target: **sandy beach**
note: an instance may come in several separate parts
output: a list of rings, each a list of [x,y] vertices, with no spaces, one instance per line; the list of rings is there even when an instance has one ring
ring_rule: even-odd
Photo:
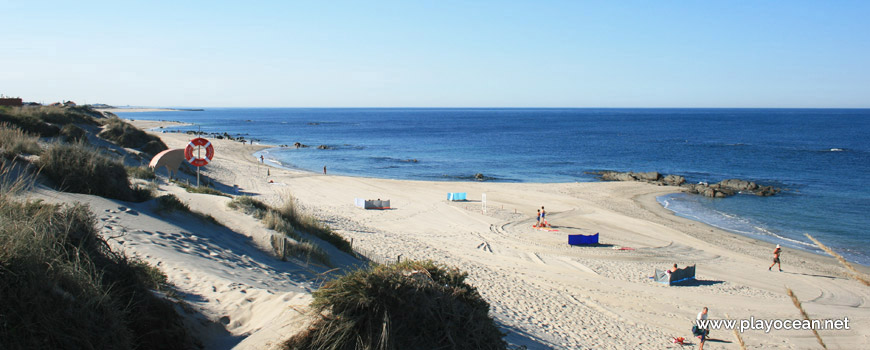
[[[670,339],[681,336],[698,345],[690,330],[696,315],[706,305],[711,319],[793,320],[801,317],[786,293],[786,287],[793,289],[812,319],[849,319],[850,330],[823,330],[819,332],[830,349],[857,349],[870,342],[870,289],[846,277],[844,270],[831,258],[789,250],[782,255],[783,272],[768,271],[774,246],[676,216],[659,205],[654,198],[676,190],[643,183],[606,182],[557,184],[407,181],[327,175],[261,165],[255,153],[270,147],[213,139],[215,158],[202,172],[222,191],[250,195],[273,205],[292,198],[301,207],[353,242],[353,247],[376,260],[429,259],[468,272],[470,281],[491,305],[491,313],[507,334],[506,341],[533,349],[648,349],[681,348]],[[296,260],[283,262],[268,254],[271,231],[251,217],[226,207],[230,198],[192,193],[161,180],[159,191],[173,193],[196,210],[213,215],[225,228],[193,221],[179,215],[159,215],[147,204],[128,204],[96,197],[43,190],[38,195],[53,201],[83,201],[92,206],[112,244],[161,268],[178,288],[180,297],[194,309],[188,321],[208,349],[270,349],[308,325],[311,293],[328,275],[330,267]],[[749,349],[803,349],[819,347],[809,330],[747,330],[741,334]],[[674,264],[697,266],[697,282],[686,286],[665,286],[650,279],[656,268],[665,269]],[[739,349],[731,330],[712,330],[706,349]],[[572,247],[567,244],[567,234],[600,234],[600,247]],[[390,199],[391,210],[364,210],[354,206],[354,198]],[[355,267],[358,261],[334,249],[327,249],[338,272]],[[189,141],[189,134],[155,132],[171,148],[183,148]],[[553,231],[534,229],[535,210],[545,205]],[[468,202],[447,202],[447,192],[468,192]],[[162,122],[132,121],[142,129],[158,128]]]

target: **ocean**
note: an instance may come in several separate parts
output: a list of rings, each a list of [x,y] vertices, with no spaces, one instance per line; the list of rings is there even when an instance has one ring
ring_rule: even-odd
[[[870,265],[870,215],[866,214],[870,192],[870,109],[538,109],[346,108],[208,108],[203,111],[120,113],[123,118],[178,121],[195,124],[177,129],[224,133],[275,145],[306,144],[309,148],[272,148],[261,153],[272,162],[285,167],[320,172],[326,165],[330,174],[399,179],[450,181],[468,181],[480,172],[490,181],[519,182],[559,182],[598,181],[587,172],[600,170],[649,171],[686,176],[687,181],[712,183],[729,178],[738,178],[788,189],[773,197],[739,195],[721,200],[679,193],[657,198],[661,204],[676,214],[751,237],[797,249],[814,250],[803,235],[808,232],[854,262]]]

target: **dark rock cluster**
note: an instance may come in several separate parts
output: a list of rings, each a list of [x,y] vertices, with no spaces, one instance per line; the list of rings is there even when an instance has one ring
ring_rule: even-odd
[[[677,186],[681,187],[690,193],[699,194],[709,197],[720,198],[731,196],[738,193],[748,193],[760,196],[771,196],[782,191],[782,189],[771,186],[763,186],[751,181],[736,179],[727,179],[715,184],[700,183],[696,184],[686,183],[684,176],[674,175],[664,175],[657,172],[629,172],[601,171],[592,173],[598,175],[602,181],[628,181],[645,182],[657,184],[661,186]]]

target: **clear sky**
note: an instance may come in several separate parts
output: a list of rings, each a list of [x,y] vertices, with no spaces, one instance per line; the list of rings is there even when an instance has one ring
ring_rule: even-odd
[[[870,2],[866,1],[306,1],[40,1],[0,0],[0,93],[44,103],[62,100],[136,106],[269,107],[870,107]]]

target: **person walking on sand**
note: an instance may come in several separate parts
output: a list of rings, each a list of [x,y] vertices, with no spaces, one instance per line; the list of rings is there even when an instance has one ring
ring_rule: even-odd
[[[541,221],[541,210],[537,210],[536,223],[534,226],[535,227],[540,227]]]
[[[323,173],[324,175],[327,174],[327,170],[325,165],[323,168]]]
[[[772,268],[775,265],[779,265],[778,267],[780,272],[782,272],[780,260],[780,254],[782,253],[782,249],[778,243],[777,245],[773,252],[774,255],[773,262],[770,266],[769,269],[770,272]]]
[[[704,345],[709,333],[709,329],[707,329],[706,324],[702,324],[701,320],[702,322],[707,320],[708,307],[704,307],[701,312],[698,313],[695,324],[692,329],[693,334],[700,339],[699,350],[703,350]]]

